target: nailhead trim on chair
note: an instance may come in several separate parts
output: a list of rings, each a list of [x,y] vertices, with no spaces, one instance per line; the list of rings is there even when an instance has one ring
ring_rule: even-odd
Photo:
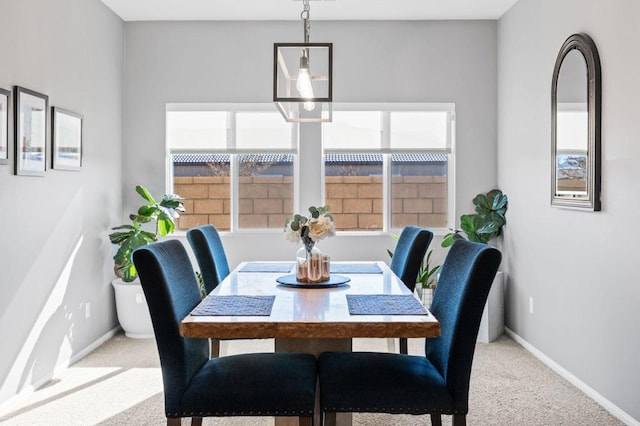
[[[201,412],[197,413],[193,412],[173,413],[166,413],[166,417],[172,418],[189,417],[205,417],[209,416],[213,417],[234,416],[312,416],[314,411],[273,411],[275,412],[268,411],[264,412],[260,411],[256,412],[250,411],[248,412]]]
[[[459,414],[468,414],[468,411],[464,412],[457,410],[446,410],[442,409],[428,410],[416,410],[401,408],[375,407],[376,408],[368,407],[351,407],[347,408],[343,407],[333,407],[329,408],[326,408],[322,411],[329,412],[355,412],[372,413],[376,412],[398,414],[444,414],[448,415]]]

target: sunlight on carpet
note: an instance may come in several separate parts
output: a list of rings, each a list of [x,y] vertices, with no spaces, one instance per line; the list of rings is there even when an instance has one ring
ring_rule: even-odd
[[[84,368],[71,368],[56,382],[34,393],[33,397],[29,399],[27,405],[18,410],[19,414],[1,422],[7,425],[52,425],[85,426],[91,424],[97,424],[152,397],[163,392],[161,373],[159,368],[147,369],[142,368],[124,369]]]

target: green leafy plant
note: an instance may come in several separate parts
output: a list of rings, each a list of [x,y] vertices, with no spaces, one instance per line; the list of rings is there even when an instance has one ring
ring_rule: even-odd
[[[417,283],[421,285],[422,288],[434,288],[437,284],[436,278],[441,265],[438,265],[431,267],[431,257],[433,253],[433,249],[428,251],[426,256],[419,270],[417,278]]]
[[[203,298],[207,296],[207,294],[202,275],[199,271],[195,271],[195,275],[197,280],[201,296]]]
[[[137,277],[137,272],[132,259],[133,251],[138,248],[156,242],[159,236],[165,236],[176,230],[174,221],[184,209],[182,198],[175,194],[165,194],[159,202],[154,199],[147,189],[142,186],[136,186],[136,192],[148,203],[139,207],[137,214],[130,214],[131,223],[112,228],[115,232],[109,234],[110,242],[119,246],[114,258],[114,271],[116,276],[127,282],[133,282]],[[154,227],[153,232],[144,229],[144,224],[153,223]]]
[[[508,197],[499,190],[495,189],[483,194],[478,194],[473,200],[476,214],[462,215],[460,219],[460,223],[461,229],[453,229],[443,238],[442,247],[450,247],[456,239],[466,238],[471,241],[486,243],[495,237],[500,235],[502,228],[506,223],[505,215],[508,207]]]

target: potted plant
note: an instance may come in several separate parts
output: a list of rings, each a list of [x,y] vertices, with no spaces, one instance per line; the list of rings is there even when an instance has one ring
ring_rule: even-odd
[[[437,284],[437,274],[440,268],[440,265],[431,266],[431,257],[433,253],[433,249],[430,249],[427,253],[418,273],[416,285],[416,290],[420,299],[425,307],[429,308],[433,297],[433,292]]]
[[[137,213],[128,215],[132,223],[122,225],[112,228],[113,232],[109,236],[110,242],[118,246],[114,259],[114,271],[117,278],[111,282],[115,290],[117,317],[127,337],[140,338],[153,337],[153,330],[147,305],[132,257],[133,252],[138,248],[156,242],[159,236],[165,236],[173,232],[175,228],[174,221],[184,209],[181,197],[174,194],[165,194],[160,201],[156,201],[146,188],[142,186],[136,186],[136,192],[147,202],[138,208]]]
[[[456,239],[465,238],[471,241],[477,242],[488,243],[491,239],[500,235],[502,228],[506,223],[505,215],[508,207],[508,198],[499,189],[495,189],[483,194],[478,194],[473,200],[476,213],[461,215],[460,222],[461,230],[453,229],[443,238],[442,247],[450,247]]]
[[[285,220],[284,233],[287,240],[294,242],[302,242],[303,245],[296,254],[296,281],[301,282],[317,283],[328,281],[330,277],[329,257],[323,255],[316,245],[318,241],[335,235],[335,225],[333,216],[329,214],[330,206],[324,206],[318,207],[312,206],[308,209],[311,216],[307,217],[297,214]]]
[[[506,223],[505,215],[508,208],[508,197],[497,188],[484,194],[478,194],[473,200],[476,213],[461,215],[460,222],[461,230],[453,229],[443,238],[442,247],[450,247],[456,239],[464,238],[476,242],[487,243],[501,234],[503,227]],[[504,275],[502,271],[498,271],[491,288],[483,313],[478,335],[478,341],[488,343],[494,340],[504,332]]]
[[[418,297],[425,307],[429,308],[433,297],[433,291],[437,284],[437,274],[440,268],[440,265],[438,265],[431,267],[431,257],[433,253],[433,249],[429,249],[423,261],[420,266],[416,280],[415,293],[416,291]],[[393,256],[393,252],[387,248],[387,253],[391,259]],[[400,236],[393,234],[392,237],[397,241]]]

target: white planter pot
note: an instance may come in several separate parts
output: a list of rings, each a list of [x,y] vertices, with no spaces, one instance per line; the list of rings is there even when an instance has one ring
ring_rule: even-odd
[[[138,279],[128,284],[118,278],[111,282],[114,288],[115,293],[116,307],[118,320],[127,337],[134,338],[150,338],[154,337],[154,333],[149,311],[142,287]]]
[[[498,270],[491,287],[484,309],[478,333],[477,341],[483,343],[489,343],[497,339],[504,331],[504,273]]]
[[[420,283],[417,283],[415,290],[418,297],[418,298],[424,306],[428,309],[430,309],[433,297],[433,289],[429,288],[424,288],[420,287]]]

